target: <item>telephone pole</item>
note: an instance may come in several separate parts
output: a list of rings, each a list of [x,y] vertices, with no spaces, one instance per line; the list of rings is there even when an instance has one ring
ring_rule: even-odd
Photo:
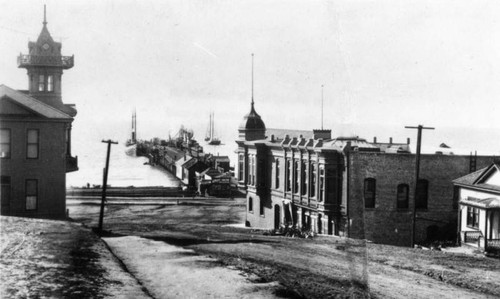
[[[118,144],[118,142],[113,141],[109,139],[110,140],[102,140],[102,143],[106,143],[108,144],[107,151],[106,164],[104,170],[103,177],[102,198],[101,203],[99,220],[99,224],[98,228],[99,232],[102,232],[103,221],[104,211],[104,206],[106,199],[106,194],[107,182],[109,166],[109,161],[111,148],[111,144]]]
[[[413,248],[415,244],[416,217],[416,210],[417,190],[419,177],[420,165],[421,140],[422,136],[422,130],[424,129],[433,130],[436,128],[430,127],[424,127],[423,125],[422,125],[415,126],[405,126],[405,128],[410,129],[417,129],[418,131],[417,140],[416,159],[415,182],[414,199],[412,215],[412,219],[411,242],[411,247]]]

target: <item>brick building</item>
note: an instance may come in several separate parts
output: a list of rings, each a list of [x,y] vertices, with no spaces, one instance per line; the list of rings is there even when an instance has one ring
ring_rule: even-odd
[[[63,104],[61,94],[61,81],[63,70],[73,68],[74,56],[61,56],[61,43],[54,42],[47,28],[47,23],[45,17],[42,30],[36,42],[28,42],[29,54],[18,56],[18,66],[27,70],[29,85],[29,90],[16,90],[0,84],[0,101],[1,209],[2,215],[50,218],[64,218],[66,214],[66,173],[78,170],[77,157],[71,156],[71,125],[76,112],[73,105]]]
[[[240,188],[245,189],[247,199],[246,226],[269,229],[291,224],[323,234],[331,234],[371,240],[375,242],[405,246],[411,244],[412,211],[415,200],[415,155],[410,153],[409,140],[405,143],[371,143],[358,137],[343,137],[331,138],[331,130],[296,131],[266,129],[264,122],[255,110],[253,99],[250,112],[245,116],[239,128],[237,144],[238,165],[237,176]],[[439,237],[456,231],[458,201],[454,196],[453,179],[467,174],[476,167],[482,167],[490,164],[494,157],[476,157],[453,155],[432,154],[421,156],[420,176],[416,198],[417,209],[416,238],[418,242]]]

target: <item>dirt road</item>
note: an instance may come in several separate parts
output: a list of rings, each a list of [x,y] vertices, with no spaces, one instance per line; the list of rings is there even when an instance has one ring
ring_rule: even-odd
[[[327,236],[310,239],[296,239],[273,236],[265,236],[259,231],[235,227],[230,225],[244,222],[244,203],[242,200],[181,201],[179,205],[166,204],[156,205],[115,205],[106,207],[105,229],[112,231],[113,236],[138,236],[194,250],[197,254],[204,255],[217,259],[221,264],[233,267],[260,277],[260,282],[277,282],[286,287],[285,297],[325,298],[340,297],[416,298],[483,298],[500,297],[500,261],[480,256],[470,256],[365,243],[361,241]],[[70,217],[91,226],[97,223],[98,206],[73,204],[69,200]]]

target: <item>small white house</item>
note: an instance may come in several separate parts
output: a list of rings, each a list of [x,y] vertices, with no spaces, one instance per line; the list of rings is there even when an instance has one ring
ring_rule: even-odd
[[[500,163],[496,162],[485,168],[455,180],[453,182],[455,186],[459,206],[458,225],[461,243],[474,246],[487,251],[492,250],[500,250]]]

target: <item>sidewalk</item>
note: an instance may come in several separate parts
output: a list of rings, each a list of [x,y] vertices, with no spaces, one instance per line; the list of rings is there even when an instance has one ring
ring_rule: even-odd
[[[0,216],[0,298],[38,298],[42,297],[59,298],[151,298],[143,292],[142,287],[121,265],[102,241],[92,232],[79,224],[63,221],[46,220],[12,217]]]

